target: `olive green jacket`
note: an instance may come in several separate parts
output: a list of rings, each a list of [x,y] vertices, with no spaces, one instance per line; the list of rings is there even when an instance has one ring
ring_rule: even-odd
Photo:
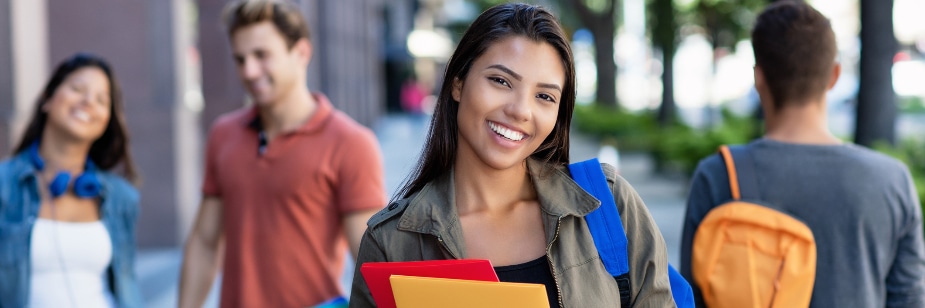
[[[613,277],[608,274],[601,261],[584,217],[599,206],[600,202],[581,188],[570,177],[566,167],[546,168],[542,162],[529,159],[528,165],[542,211],[546,237],[546,255],[558,288],[560,307],[620,307],[618,286]],[[410,197],[394,202],[371,218],[361,243],[353,282],[350,307],[376,307],[360,271],[360,266],[366,262],[432,260],[445,259],[465,259],[467,255],[455,201],[453,174],[449,173],[428,184]],[[633,307],[674,307],[667,271],[668,266],[665,242],[644,204],[633,188],[608,165],[602,164],[619,209],[628,240],[631,289],[631,302]]]

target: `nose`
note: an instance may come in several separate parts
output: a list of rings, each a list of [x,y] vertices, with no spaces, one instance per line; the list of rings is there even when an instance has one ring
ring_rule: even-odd
[[[90,106],[94,100],[94,91],[91,91],[87,90],[89,91],[84,91],[81,96],[81,98],[79,104],[83,106]]]
[[[528,93],[523,93],[519,92],[513,96],[511,101],[506,105],[504,111],[512,120],[519,122],[525,122],[529,121],[532,115],[532,103],[533,105],[532,96]]]
[[[248,80],[256,78],[260,75],[260,71],[259,66],[256,60],[251,57],[246,57],[240,65],[239,69],[241,74],[243,78]]]

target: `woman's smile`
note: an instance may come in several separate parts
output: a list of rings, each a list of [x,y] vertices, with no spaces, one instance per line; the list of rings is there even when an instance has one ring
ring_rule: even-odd
[[[462,79],[455,79],[453,97],[458,103],[457,117],[459,141],[459,160],[488,166],[499,171],[522,166],[523,161],[537,150],[556,125],[560,105],[557,100],[561,93],[565,79],[565,73],[558,54],[551,44],[519,36],[512,36],[497,41],[473,62],[470,73]]]
[[[89,123],[91,119],[90,115],[86,112],[80,108],[74,108],[71,113],[71,116],[77,120],[83,123]]]
[[[524,133],[514,129],[509,128],[502,124],[496,122],[488,121],[489,128],[498,135],[512,141],[520,141],[524,139],[527,135]]]

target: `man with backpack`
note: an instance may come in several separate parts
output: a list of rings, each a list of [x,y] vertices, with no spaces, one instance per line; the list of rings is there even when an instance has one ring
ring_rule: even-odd
[[[766,119],[764,137],[746,145],[728,148],[701,161],[693,176],[683,230],[681,273],[691,283],[699,306],[732,307],[925,307],[925,247],[920,204],[908,168],[899,161],[865,148],[841,141],[828,130],[826,116],[826,92],[834,86],[841,68],[835,60],[837,49],[830,21],[806,3],[783,1],[771,5],[758,17],[751,35],[756,62],[754,70],[755,84]]]

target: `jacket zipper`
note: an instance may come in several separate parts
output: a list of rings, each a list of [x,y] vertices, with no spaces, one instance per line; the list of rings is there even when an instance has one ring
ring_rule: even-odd
[[[436,236],[438,240],[438,241],[447,253],[455,259],[461,259],[453,253],[448,247],[445,243],[441,236]]]
[[[561,288],[558,281],[556,269],[552,262],[551,258],[547,258],[547,261],[550,267],[557,291],[559,306],[561,308],[565,307],[563,304]],[[556,227],[556,231],[553,239],[547,247],[547,254],[551,256],[551,248],[553,243],[557,240],[560,229],[561,221],[562,217],[560,216],[557,220]]]
[[[551,260],[547,257],[547,262],[550,266],[557,291],[559,307],[564,308],[562,297],[561,288],[557,276],[556,270]],[[547,247],[547,254],[551,254],[551,250],[552,244],[557,240],[560,229],[562,216],[557,219],[556,227],[556,231],[553,239]],[[436,236],[438,241],[447,253],[455,259],[459,259],[448,247],[441,236]]]

